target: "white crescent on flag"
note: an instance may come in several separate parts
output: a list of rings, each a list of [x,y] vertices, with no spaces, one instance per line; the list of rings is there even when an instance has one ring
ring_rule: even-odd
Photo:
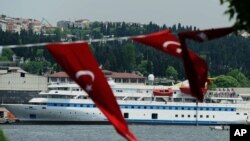
[[[91,77],[92,79],[92,83],[95,79],[95,74],[94,76],[93,72],[86,70],[81,70],[77,72],[75,76],[78,80],[82,75],[87,75]]]
[[[167,41],[163,43],[163,48],[165,48],[165,49],[170,45],[175,45],[180,46],[180,43],[175,41]]]

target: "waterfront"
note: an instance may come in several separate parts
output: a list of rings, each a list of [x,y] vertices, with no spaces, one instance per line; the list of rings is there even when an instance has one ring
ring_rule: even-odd
[[[111,125],[0,125],[0,127],[3,131],[8,140],[9,141],[100,141],[98,140],[107,141],[124,141],[124,139],[118,135],[114,129]],[[186,126],[164,125],[128,125],[137,137],[139,141],[184,141],[200,141],[198,140],[207,141],[217,141],[215,140],[224,141],[229,141],[229,131],[213,130],[210,129],[209,126]]]

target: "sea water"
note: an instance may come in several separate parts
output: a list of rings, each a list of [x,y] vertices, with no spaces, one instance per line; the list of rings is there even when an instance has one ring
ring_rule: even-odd
[[[114,128],[110,125],[0,125],[0,127],[3,131],[8,140],[9,141],[124,141],[125,139],[118,135]],[[129,127],[138,139],[140,141],[229,141],[229,131],[221,130],[212,130],[207,126],[198,126],[166,125],[129,125]]]

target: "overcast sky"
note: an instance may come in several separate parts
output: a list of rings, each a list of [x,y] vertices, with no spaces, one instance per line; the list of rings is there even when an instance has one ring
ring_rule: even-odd
[[[220,0],[0,0],[0,13],[11,17],[32,18],[39,20],[42,20],[43,17],[49,21],[52,25],[56,25],[56,21],[64,20],[88,19],[92,21],[122,21],[131,22],[148,23],[151,21],[160,25],[165,24],[168,26],[175,24],[180,23],[184,25],[191,25],[196,26],[202,29],[207,28],[220,27],[232,25],[233,21],[229,22],[228,15],[223,14],[227,7],[226,5],[220,5]]]

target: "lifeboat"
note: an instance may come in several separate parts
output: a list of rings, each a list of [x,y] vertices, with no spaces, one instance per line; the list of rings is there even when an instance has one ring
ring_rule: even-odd
[[[154,96],[172,96],[173,95],[173,91],[172,88],[167,88],[169,89],[154,89],[153,92]]]

